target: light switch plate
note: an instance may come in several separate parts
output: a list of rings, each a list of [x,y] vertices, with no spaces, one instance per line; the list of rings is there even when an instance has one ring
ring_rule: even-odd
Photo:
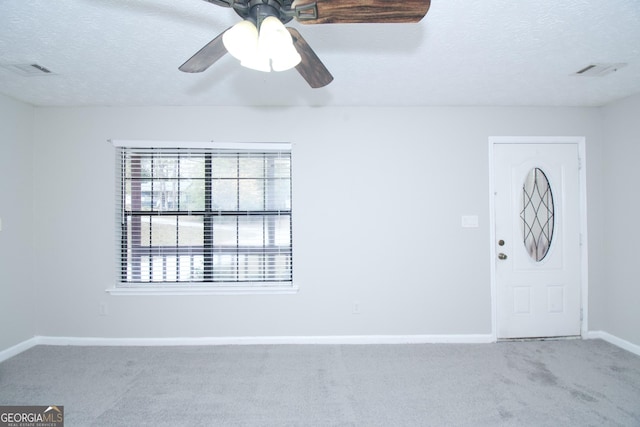
[[[462,218],[461,224],[463,228],[478,228],[479,226],[479,217],[476,215],[463,215]]]

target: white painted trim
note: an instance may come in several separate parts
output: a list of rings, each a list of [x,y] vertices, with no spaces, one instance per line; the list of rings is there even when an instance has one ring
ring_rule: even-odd
[[[295,294],[300,290],[295,286],[227,286],[220,286],[216,287],[210,286],[169,286],[165,286],[152,284],[152,287],[142,287],[128,286],[124,284],[122,286],[118,286],[106,289],[105,291],[110,294],[116,296],[156,296],[207,295],[272,295]]]
[[[37,345],[70,346],[205,346],[228,345],[341,345],[410,344],[487,344],[497,342],[492,334],[472,334],[468,335],[377,335],[337,336],[239,337],[187,337],[165,338],[112,338],[90,337],[60,337],[36,336],[0,352],[0,363],[25,351]],[[601,339],[611,344],[640,356],[640,346],[603,331],[589,331],[583,339]]]
[[[494,137],[490,137],[489,142],[488,153],[489,157],[488,161],[489,167],[489,235],[489,254],[490,276],[491,319],[491,334],[494,340],[497,341],[497,295],[496,272],[496,261],[497,253],[495,241],[496,230],[495,229],[495,207],[494,152]]]
[[[73,346],[204,346],[227,345],[282,345],[286,344],[295,345],[326,345],[335,344],[354,345],[377,344],[477,344],[490,343],[494,342],[493,337],[487,334],[479,334],[477,335],[396,335],[350,336],[282,336],[246,337],[186,337],[164,338],[110,338],[88,337],[38,337],[38,344],[44,345]]]
[[[15,345],[4,350],[0,351],[0,363],[13,357],[39,344],[40,344],[38,337],[33,337],[29,339]]]
[[[640,345],[635,344],[613,335],[603,331],[588,331],[585,335],[585,339],[601,339],[611,344],[635,354],[640,356]]]
[[[492,307],[491,311],[492,335],[497,341],[497,291],[495,261],[497,257],[495,241],[495,214],[494,207],[495,203],[494,160],[494,145],[499,144],[576,144],[578,149],[579,162],[580,210],[580,231],[582,243],[581,248],[581,308],[582,312],[581,325],[581,334],[585,338],[588,332],[588,245],[587,222],[587,186],[586,163],[586,138],[577,136],[551,137],[505,136],[490,136],[488,140],[489,148],[489,210],[490,231],[489,235],[490,255],[490,279]]]
[[[195,148],[204,149],[231,150],[250,151],[248,150],[271,151],[284,151],[291,150],[293,144],[286,142],[223,142],[209,141],[205,142],[201,141],[170,141],[148,140],[121,140],[115,139],[113,140],[108,140],[114,147],[137,148]]]
[[[588,284],[589,280],[588,232],[588,223],[587,186],[586,161],[586,137],[575,137],[578,141],[579,161],[580,211],[581,256],[581,275],[582,287],[581,291],[582,301],[582,328],[581,330],[583,338],[588,333],[589,307],[589,297],[588,292],[589,288]]]

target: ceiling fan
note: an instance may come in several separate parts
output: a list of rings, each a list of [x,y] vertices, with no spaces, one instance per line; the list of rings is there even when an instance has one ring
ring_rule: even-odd
[[[357,23],[408,23],[420,21],[429,10],[431,0],[232,0],[203,0],[218,6],[233,8],[243,21],[224,31],[205,46],[178,68],[183,72],[196,73],[204,71],[228,53],[240,60],[243,66],[269,72],[272,66],[276,72],[294,67],[312,88],[324,87],[332,81],[333,77],[315,53],[296,29],[283,26],[294,18],[302,24]]]

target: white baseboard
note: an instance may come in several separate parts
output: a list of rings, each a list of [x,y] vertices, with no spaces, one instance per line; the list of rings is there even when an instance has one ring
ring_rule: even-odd
[[[32,337],[32,338],[17,344],[4,350],[0,351],[0,363],[25,351],[35,346],[36,345],[40,344],[38,337]]]
[[[418,344],[441,343],[456,343],[467,344],[496,342],[492,335],[482,335],[414,335],[398,336],[394,335],[376,336],[312,336],[254,337],[190,337],[168,338],[109,338],[87,337],[38,337],[38,344],[49,345],[102,346],[176,346],[239,345],[314,345],[343,344],[347,345],[384,344]]]
[[[584,338],[589,339],[601,339],[623,349],[640,356],[640,345],[635,344],[603,331],[589,331]]]
[[[335,344],[350,345],[393,344],[477,344],[492,343],[496,341],[494,336],[490,334],[475,334],[471,335],[386,335],[326,336],[250,337],[187,337],[165,338],[113,338],[91,337],[58,337],[36,336],[0,352],[0,363],[37,345],[78,346],[196,346],[229,345],[327,345]],[[590,331],[583,338],[588,339],[601,339],[621,348],[640,356],[640,346],[603,331]]]

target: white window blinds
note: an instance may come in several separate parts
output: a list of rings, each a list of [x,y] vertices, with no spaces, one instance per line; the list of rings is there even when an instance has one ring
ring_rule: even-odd
[[[192,144],[113,141],[116,151],[116,227],[119,286],[129,287],[178,286],[241,286],[280,287],[292,283],[291,163],[291,144]]]

